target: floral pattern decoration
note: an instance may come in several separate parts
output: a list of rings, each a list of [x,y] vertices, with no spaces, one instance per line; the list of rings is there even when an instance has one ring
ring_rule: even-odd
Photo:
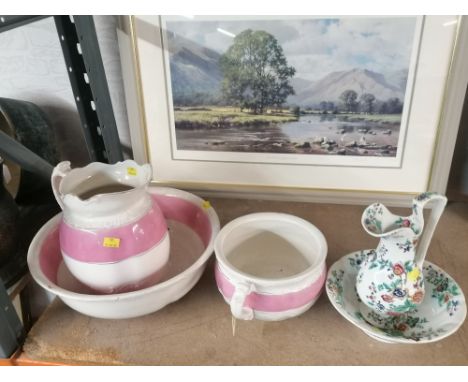
[[[330,276],[328,277],[326,286],[329,293],[333,296],[336,303],[341,306],[344,306],[343,297],[343,279],[344,273],[343,269],[338,271],[332,271]]]
[[[382,225],[382,221],[381,217],[382,217],[384,213],[383,207],[380,203],[376,203],[370,207],[372,208],[367,208],[365,212],[366,216],[364,220],[365,225],[367,226],[370,231],[379,234],[383,232]]]
[[[407,261],[403,263],[394,263],[387,261],[377,259],[368,266],[368,270],[377,267],[387,274],[386,280],[376,283],[373,281],[369,283],[367,292],[365,295],[365,301],[368,306],[374,308],[380,312],[389,312],[402,313],[414,310],[418,304],[422,302],[424,295],[423,277],[418,267],[411,261]],[[362,278],[365,272],[358,272],[357,284],[362,283]]]
[[[374,253],[366,259],[358,275],[356,282],[356,287],[361,299],[366,305],[380,313],[401,313],[413,311],[424,297],[424,282],[422,273],[415,262],[416,247],[423,221],[417,214],[407,217],[396,216],[391,213],[380,203],[375,203],[366,208],[363,214],[363,223],[368,232],[379,235],[380,241]],[[413,202],[416,205],[431,197],[431,193],[425,193],[418,196]]]
[[[426,269],[426,280],[433,285],[431,297],[437,299],[439,306],[441,307],[445,305],[446,309],[451,317],[458,308],[459,303],[458,299],[453,298],[461,294],[461,293],[457,285],[442,273],[437,271],[433,267],[429,265]]]
[[[457,322],[463,315],[463,309],[466,309],[463,294],[454,280],[441,270],[426,262],[423,268],[424,276],[428,292],[426,296],[418,295],[422,303],[410,312],[379,315],[375,310],[362,314],[360,308],[360,300],[356,290],[344,300],[344,292],[355,286],[354,280],[363,263],[376,252],[371,250],[353,253],[331,267],[326,285],[328,295],[332,302],[341,307],[339,311],[359,327],[382,338],[393,339],[405,342],[426,342],[431,341],[440,336],[444,336],[458,328]],[[403,264],[394,264],[393,269],[395,275],[409,273]],[[391,300],[397,298],[393,293],[384,293],[386,299]],[[379,290],[378,286],[373,285],[372,290]]]
[[[374,312],[368,313],[366,317],[360,312],[356,312],[355,314],[358,318],[367,322],[374,326],[374,329],[383,333],[390,337],[397,338],[402,337],[417,342],[423,339],[430,340],[446,332],[444,328],[436,328],[428,327],[429,322],[428,318],[406,313],[405,314],[389,316],[381,316]]]

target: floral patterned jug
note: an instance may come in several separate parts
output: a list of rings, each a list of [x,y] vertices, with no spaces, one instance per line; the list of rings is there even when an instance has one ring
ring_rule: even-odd
[[[434,193],[424,192],[413,199],[412,215],[405,217],[394,215],[383,205],[379,203],[372,204],[366,208],[362,216],[362,224],[365,230],[373,236],[381,239],[376,249],[371,251],[362,265],[356,279],[356,290],[362,302],[373,311],[382,314],[400,314],[414,310],[423,299],[424,295],[424,284],[422,267],[429,244],[438,221],[441,216],[447,202],[447,197]],[[433,205],[432,212],[424,228],[423,207],[430,201]]]

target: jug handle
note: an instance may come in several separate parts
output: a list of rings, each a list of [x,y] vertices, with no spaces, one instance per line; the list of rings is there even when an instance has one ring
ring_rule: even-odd
[[[423,231],[416,249],[415,262],[419,268],[422,268],[427,251],[437,224],[444,210],[447,203],[447,199],[445,196],[432,192],[426,192],[417,196],[413,201],[413,208],[414,212],[421,221],[424,221],[423,212],[425,205],[431,202],[433,205],[430,216],[428,218],[427,224],[423,224]]]
[[[63,178],[71,171],[70,162],[68,161],[63,161],[58,164],[54,169],[52,173],[51,182],[52,190],[57,201],[62,210],[64,210],[64,205],[61,193],[60,192],[60,185]]]

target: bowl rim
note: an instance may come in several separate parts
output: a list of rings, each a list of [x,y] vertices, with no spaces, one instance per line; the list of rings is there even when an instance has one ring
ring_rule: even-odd
[[[243,280],[248,281],[260,286],[272,286],[270,287],[285,286],[294,283],[299,283],[315,274],[318,279],[323,271],[328,251],[328,245],[325,237],[321,231],[314,225],[310,222],[297,216],[285,213],[273,212],[261,212],[257,213],[253,213],[241,216],[231,221],[222,228],[215,239],[214,246],[215,256],[220,265],[220,271],[228,276],[230,275]],[[256,221],[280,221],[287,223],[292,223],[301,226],[310,232],[318,241],[321,249],[317,256],[319,260],[314,266],[310,266],[300,273],[287,277],[276,279],[258,277],[242,271],[232,265],[227,259],[220,247],[222,243],[229,233],[241,225]]]
[[[128,292],[112,294],[84,294],[71,291],[61,287],[46,277],[42,271],[39,262],[40,246],[45,237],[58,225],[63,213],[62,211],[50,219],[35,235],[28,249],[27,261],[30,272],[36,282],[48,291],[58,296],[68,299],[91,302],[97,302],[119,300],[125,300],[143,296],[166,288],[175,284],[182,279],[187,277],[205,264],[213,253],[214,247],[214,242],[220,230],[220,222],[217,214],[213,207],[209,206],[205,206],[203,199],[191,193],[181,190],[167,187],[149,186],[147,191],[153,194],[158,194],[171,197],[181,198],[194,204],[207,214],[212,230],[210,240],[204,251],[196,261],[189,267],[182,272],[165,281],[140,290]]]

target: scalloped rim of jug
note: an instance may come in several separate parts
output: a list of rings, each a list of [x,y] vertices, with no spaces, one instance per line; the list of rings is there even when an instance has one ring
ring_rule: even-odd
[[[125,195],[134,191],[134,189],[143,188],[148,188],[152,175],[152,169],[150,164],[146,164],[140,165],[133,160],[128,159],[128,160],[116,162],[115,164],[109,164],[98,162],[93,162],[83,167],[71,169],[67,175],[74,173],[79,176],[83,173],[85,173],[94,168],[108,169],[109,166],[116,167],[135,167],[145,170],[147,175],[145,179],[142,180],[141,185],[136,186],[132,186],[134,188],[126,191],[110,192],[105,194],[106,196]],[[77,187],[72,187],[66,192],[63,191],[64,182],[67,187],[65,176],[59,187],[59,192],[63,199],[77,199],[81,204],[85,205],[94,203],[104,194],[98,194],[86,199],[82,199],[75,193],[72,191]],[[120,183],[127,185],[131,186],[126,183]],[[89,180],[89,177],[85,178]],[[115,181],[119,183],[121,182]]]

